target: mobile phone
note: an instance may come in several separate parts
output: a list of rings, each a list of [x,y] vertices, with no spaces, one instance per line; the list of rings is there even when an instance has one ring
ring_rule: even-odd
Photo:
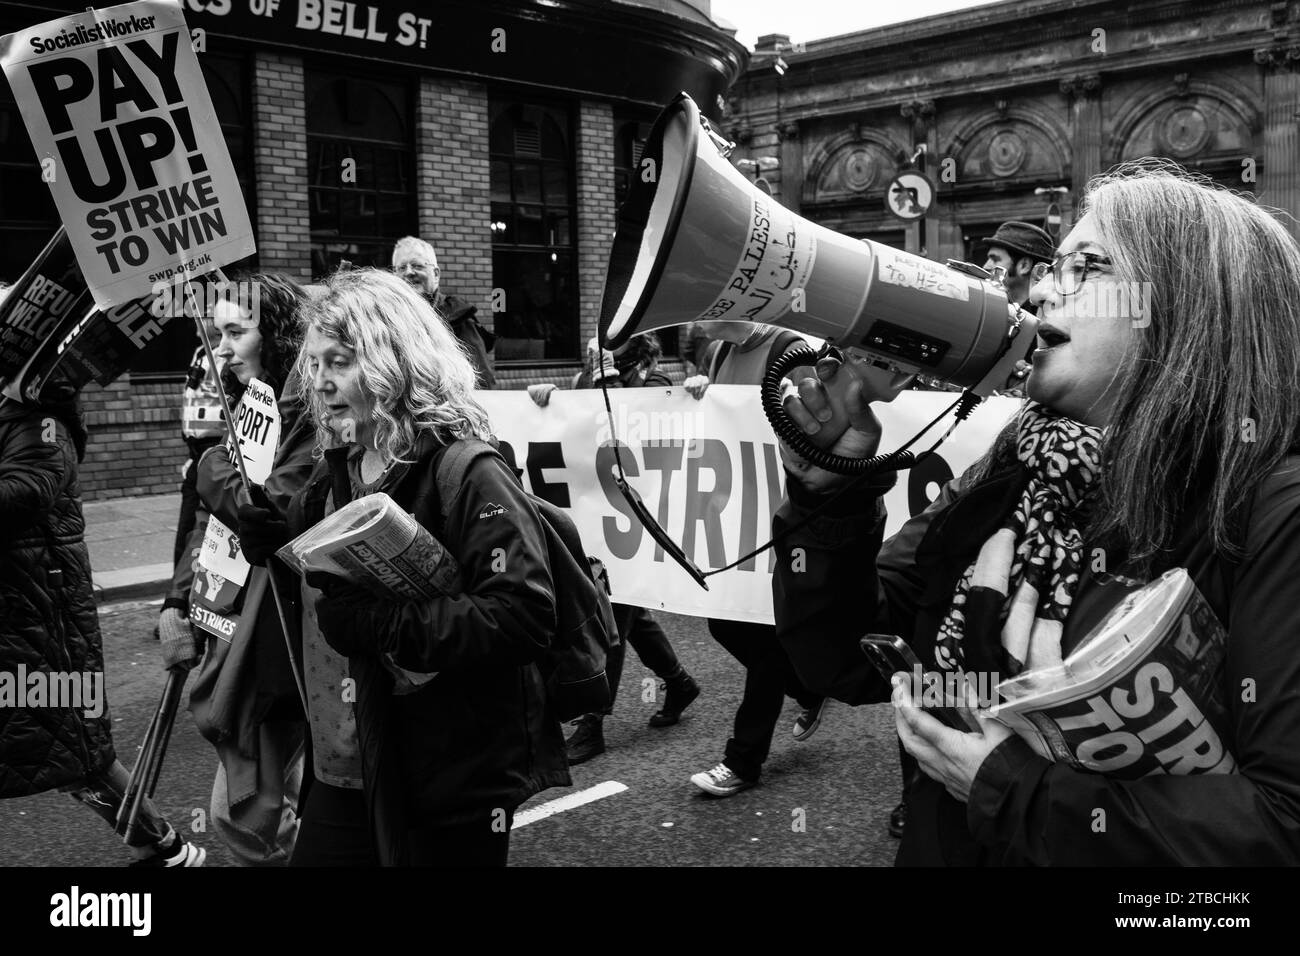
[[[913,650],[896,635],[870,634],[860,639],[860,648],[888,683],[894,674],[902,670],[914,680],[916,675],[924,673],[924,668]],[[969,729],[955,707],[922,704],[925,698],[924,688],[913,686],[913,699],[923,710],[951,728],[965,732]],[[940,679],[937,684],[942,695],[944,682]]]

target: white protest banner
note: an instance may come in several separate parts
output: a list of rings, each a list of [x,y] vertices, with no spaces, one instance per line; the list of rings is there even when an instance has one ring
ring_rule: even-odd
[[[200,274],[253,254],[256,245],[243,198],[190,38],[181,7],[175,0],[141,0],[49,21],[0,38],[0,62],[11,87],[93,298],[102,309],[152,294],[155,284],[178,274]]]
[[[230,440],[238,440],[248,478],[254,485],[264,485],[271,472],[280,437],[280,417],[274,391],[268,385],[253,377],[249,383],[236,412],[236,426]]]
[[[616,390],[610,393],[615,429],[628,479],[665,530],[704,571],[731,563],[771,538],[771,519],[784,494],[784,476],[775,439],[761,409],[756,386],[711,386],[699,402],[681,388]],[[607,564],[615,601],[682,614],[767,623],[773,622],[771,581],[776,559],[772,550],[709,579],[706,592],[670,559],[634,518],[613,481],[613,451],[602,396],[598,391],[556,391],[545,409],[537,407],[523,391],[481,391],[475,396],[488,411],[498,437],[510,446],[529,491],[569,510],[588,550]],[[987,400],[918,471],[900,473],[899,485],[885,498],[889,512],[888,535],[927,505],[944,482],[979,457],[1019,405],[1013,399]],[[906,392],[890,405],[875,406],[884,427],[883,452],[898,447],[956,399],[950,393]],[[916,447],[927,448],[942,432],[936,429]]]

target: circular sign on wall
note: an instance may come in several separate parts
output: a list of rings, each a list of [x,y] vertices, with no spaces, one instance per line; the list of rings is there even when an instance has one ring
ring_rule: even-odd
[[[936,190],[931,180],[923,174],[914,170],[898,173],[891,181],[886,189],[885,204],[886,210],[897,218],[907,221],[915,221],[925,216],[933,202]]]

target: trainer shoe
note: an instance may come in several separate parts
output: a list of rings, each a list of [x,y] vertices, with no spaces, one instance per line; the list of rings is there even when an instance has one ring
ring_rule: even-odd
[[[202,847],[186,841],[176,833],[176,842],[169,850],[158,846],[154,854],[130,863],[131,867],[153,868],[174,867],[203,867],[206,857],[206,850]]]
[[[603,716],[596,714],[586,714],[574,721],[574,731],[566,741],[567,762],[572,766],[577,765],[605,752],[606,747],[603,735]]]
[[[891,813],[889,819],[888,831],[891,837],[898,838],[902,838],[907,818],[907,807],[905,802],[900,802]]]
[[[680,677],[666,681],[666,692],[663,707],[649,718],[649,726],[659,728],[675,725],[679,722],[682,712],[700,696],[700,687],[693,677],[683,671]]]
[[[737,775],[724,763],[720,763],[711,770],[695,774],[690,778],[692,783],[709,794],[718,797],[726,797],[740,792],[756,785],[758,780],[744,780]]]
[[[794,723],[792,730],[793,736],[796,741],[805,741],[815,734],[819,727],[828,702],[828,698],[822,698],[820,702],[815,706],[801,711]]]

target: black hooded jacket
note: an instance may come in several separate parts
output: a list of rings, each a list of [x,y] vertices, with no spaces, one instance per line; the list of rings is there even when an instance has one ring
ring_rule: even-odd
[[[496,378],[487,354],[495,346],[496,335],[481,325],[477,318],[477,308],[460,296],[439,294],[434,301],[435,307],[464,347],[477,373],[477,387],[484,389],[495,389]]]
[[[446,447],[427,431],[420,436],[409,463],[396,463],[377,486],[443,543],[459,562],[465,593],[426,602],[366,604],[321,624],[371,638],[371,651],[350,657],[349,670],[358,683],[355,710],[367,802],[379,859],[386,865],[405,863],[404,833],[413,827],[466,822],[487,817],[494,809],[512,810],[542,789],[570,785],[561,727],[552,709],[538,665],[556,628],[556,602],[541,517],[506,464],[492,455],[474,461],[443,523],[436,473]],[[289,532],[295,536],[322,519],[331,486],[330,465],[322,460],[288,511]],[[439,675],[414,693],[394,696],[392,678],[379,660],[388,651],[401,668]]]

